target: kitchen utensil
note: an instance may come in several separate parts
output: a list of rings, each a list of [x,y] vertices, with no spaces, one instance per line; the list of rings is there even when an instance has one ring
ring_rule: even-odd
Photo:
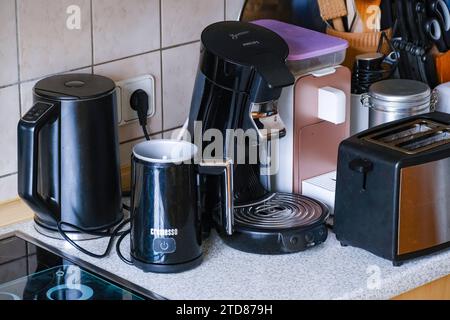
[[[363,32],[379,32],[381,28],[380,25],[381,14],[380,10],[381,0],[355,0],[356,9],[360,18],[362,22],[363,28]]]
[[[381,81],[376,83],[371,86],[367,94],[363,94],[361,100],[364,107],[369,107],[369,128],[382,124],[415,115],[431,112],[432,95],[429,86],[424,83],[412,80],[400,79],[390,79]]]
[[[71,233],[73,238],[89,237],[73,230],[68,224],[89,231],[104,231],[114,226],[123,219],[120,183],[120,170],[117,119],[117,106],[114,81],[97,75],[83,74],[68,74],[49,77],[37,82],[33,90],[34,105],[22,118],[18,125],[18,194],[35,212],[35,226],[39,232],[54,237],[60,237],[56,223],[64,222],[63,230]]]
[[[339,32],[333,29],[329,28],[325,31],[328,35],[340,38],[349,42],[349,46],[347,50],[345,59],[342,65],[352,70],[354,66],[356,56],[362,54],[366,53],[377,52],[381,36],[382,38],[382,32],[369,32],[365,33],[345,32]],[[391,52],[391,48],[387,42],[383,42],[380,52],[387,55]],[[392,30],[389,29],[384,31],[388,39],[392,39]]]
[[[237,249],[248,252],[267,254],[277,254],[297,252],[326,241],[327,233],[324,222],[328,212],[325,206],[311,199],[297,195],[270,192],[270,176],[276,168],[270,160],[278,153],[271,153],[271,144],[287,133],[282,120],[278,113],[277,104],[283,88],[290,86],[294,83],[294,78],[285,63],[289,53],[289,48],[285,41],[273,31],[253,23],[233,22],[220,22],[207,27],[203,32],[201,38],[202,47],[199,68],[195,85],[189,118],[188,131],[195,142],[195,136],[204,133],[208,137],[214,132],[223,141],[215,150],[216,157],[220,153],[234,161],[234,218],[233,233],[230,235],[223,232],[224,221],[220,216],[220,198],[218,192],[221,182],[217,177],[203,176],[200,186],[204,221],[212,214],[212,223],[226,243]],[[201,143],[197,143],[203,154],[211,152],[208,139]],[[248,138],[243,139],[235,138],[234,134],[245,131]],[[252,159],[252,155],[259,155]]]
[[[317,0],[319,6],[321,18],[325,21],[332,20],[334,29],[340,31],[345,31],[344,25],[342,20],[342,16],[343,17],[347,16],[347,9],[346,4],[344,0]]]
[[[253,22],[277,32],[289,45],[289,55],[287,59],[287,65],[296,77],[296,81],[294,85],[283,89],[278,104],[279,115],[284,121],[286,128],[286,136],[278,142],[280,152],[278,173],[270,178],[272,191],[302,193],[302,182],[336,170],[337,149],[340,142],[349,136],[350,124],[350,73],[348,68],[338,66],[344,60],[346,49],[348,45],[347,41],[273,20],[260,20]],[[309,193],[305,195],[324,201],[328,200],[320,194]],[[331,208],[332,202],[325,202]]]
[[[185,141],[165,140],[151,140],[139,144],[134,147],[132,157],[131,206],[131,260],[133,264],[145,271],[166,273],[179,272],[193,268],[199,265],[202,259],[201,221],[198,208],[197,177],[198,173],[223,175],[224,187],[209,191],[220,194],[222,189],[222,206],[223,211],[221,217],[223,232],[227,234],[232,234],[233,216],[233,204],[232,199],[233,185],[232,162],[228,161],[214,162],[203,161],[197,165],[193,162],[198,149],[195,145]]]
[[[358,17],[356,12],[354,0],[346,0],[347,16],[348,26],[347,30],[351,33],[353,29]]]
[[[436,71],[439,83],[442,84],[450,81],[450,51],[444,52],[446,53],[433,52],[434,60],[435,58]]]
[[[450,48],[450,13],[449,9],[443,0],[431,0],[426,3],[427,7],[427,13],[430,19],[426,22],[425,27],[426,31],[428,34],[440,49],[441,52],[445,52],[444,46],[442,42],[444,43],[446,48]]]
[[[393,9],[393,5],[392,0],[382,0],[380,6],[381,13],[381,17],[380,24],[381,30],[385,30],[393,27],[394,26]]]
[[[450,115],[436,112],[400,120],[370,129],[362,134],[354,136],[344,141],[339,149],[334,225],[337,239],[344,245],[349,245],[365,249],[398,265],[407,260],[450,247],[450,208],[447,200],[450,196]]]

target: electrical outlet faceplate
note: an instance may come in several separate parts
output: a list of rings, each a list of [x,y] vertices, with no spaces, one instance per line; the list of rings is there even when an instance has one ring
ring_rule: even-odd
[[[139,120],[136,111],[131,108],[130,101],[131,96],[136,90],[141,89],[147,93],[149,97],[149,108],[148,112],[147,117],[152,117],[155,113],[155,81],[153,75],[145,75],[134,78],[128,79],[116,82],[117,90],[117,96],[119,117],[119,125],[124,125]]]

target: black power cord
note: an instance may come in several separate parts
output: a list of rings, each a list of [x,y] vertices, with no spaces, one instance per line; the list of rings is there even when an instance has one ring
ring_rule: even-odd
[[[113,244],[114,239],[118,236],[122,236],[128,234],[130,230],[128,230],[123,232],[119,231],[127,224],[132,220],[130,219],[125,219],[114,229],[112,233],[109,234],[105,233],[102,234],[97,232],[91,232],[84,229],[68,223],[62,222],[58,222],[57,227],[59,232],[64,239],[81,252],[89,256],[96,258],[103,258],[109,255],[111,251]],[[87,234],[97,236],[97,235],[105,237],[109,235],[109,240],[107,246],[103,254],[97,254],[89,251],[85,249],[79,245],[66,234],[62,229],[63,226],[67,226],[77,231]]]
[[[143,90],[141,89],[137,89],[139,90],[134,91],[132,95],[131,94],[130,102],[131,108],[136,111],[138,115],[139,123],[141,126],[145,136],[146,140],[150,140],[150,137],[146,127],[147,125],[147,116],[149,108],[149,102],[148,104],[149,97],[147,93]]]
[[[116,252],[119,258],[125,263],[129,265],[133,265],[133,262],[130,260],[124,257],[121,251],[120,247],[123,240],[127,235],[131,233],[131,228],[120,235],[116,243]]]

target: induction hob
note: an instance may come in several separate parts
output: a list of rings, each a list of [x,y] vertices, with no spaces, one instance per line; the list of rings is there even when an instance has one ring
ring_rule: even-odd
[[[56,249],[49,246],[20,232],[17,232],[0,237],[0,300],[133,300],[164,299],[159,296],[77,258],[69,256]]]

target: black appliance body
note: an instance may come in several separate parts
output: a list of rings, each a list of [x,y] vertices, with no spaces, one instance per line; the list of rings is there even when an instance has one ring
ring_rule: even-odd
[[[450,208],[448,199],[450,199],[450,140],[448,134],[450,126],[450,115],[436,112],[412,117],[382,125],[363,132],[342,142],[339,149],[334,225],[337,238],[342,244],[362,248],[384,258],[392,261],[394,265],[400,265],[407,260],[449,247],[450,243]]]
[[[199,149],[193,144],[186,141],[162,140],[152,140],[140,143],[133,147],[131,177],[131,195],[130,262],[144,271],[164,273],[182,272],[198,266],[202,260],[202,239],[201,218],[199,213],[198,190],[198,177],[202,175],[220,175],[224,178],[226,194],[221,199],[227,199],[223,206],[223,219],[229,221],[224,227],[224,232],[228,232],[227,226],[232,226],[232,162],[203,162],[196,164],[191,161]],[[122,238],[117,241],[119,247]]]
[[[268,159],[263,159],[264,153],[259,152],[256,161],[251,159],[251,151],[254,146],[264,146],[287,133],[278,114],[277,105],[282,89],[294,83],[294,78],[284,63],[290,50],[284,40],[275,33],[263,27],[248,23],[227,21],[213,24],[204,30],[201,37],[202,44],[199,68],[197,75],[189,117],[188,130],[194,142],[203,152],[198,154],[204,158],[231,159],[234,164],[233,184],[234,212],[235,217],[232,233],[223,232],[224,223],[221,207],[221,195],[222,177],[203,177],[199,187],[202,207],[202,220],[204,235],[208,235],[211,226],[215,226],[224,240],[232,247],[248,252],[271,254],[296,252],[306,249],[308,244],[297,239],[304,239],[305,230],[287,223],[282,225],[272,210],[287,212],[291,207],[288,203],[293,198],[284,201],[282,196],[276,196],[269,191],[268,182],[270,176],[262,173]],[[255,219],[265,219],[263,215],[272,217],[275,221],[264,221],[265,228],[253,227],[240,222],[239,218],[256,212],[259,216]],[[209,153],[211,141],[208,132],[211,128],[222,133],[223,149]],[[255,130],[253,138],[239,140],[232,133],[237,130],[248,131]],[[320,235],[315,243],[321,243],[326,237],[326,228],[318,225]],[[271,132],[277,132],[278,136],[272,136]],[[282,220],[288,215],[280,214]],[[316,212],[322,208],[315,207]]]
[[[123,219],[121,208],[120,170],[117,121],[117,106],[114,81],[101,76],[86,74],[68,74],[54,76],[38,81],[33,90],[34,105],[22,118],[18,125],[18,192],[20,196],[35,213],[35,221],[38,231],[51,236],[56,235],[57,223],[61,221],[89,231],[108,230]],[[62,227],[65,232],[75,231],[68,227]]]

